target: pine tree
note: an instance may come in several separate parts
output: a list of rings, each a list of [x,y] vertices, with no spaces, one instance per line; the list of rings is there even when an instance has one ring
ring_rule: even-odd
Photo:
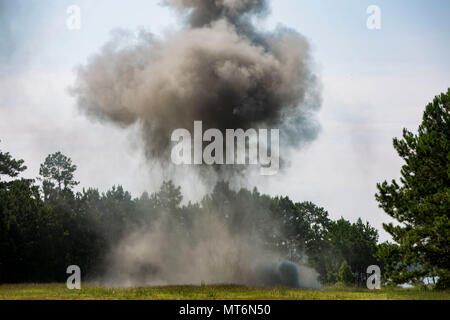
[[[354,272],[353,274],[351,267],[348,265],[347,261],[344,260],[337,274],[338,281],[346,285],[350,285],[354,283]]]
[[[395,225],[392,223],[384,224],[384,229],[390,234],[396,243],[382,246],[379,256],[388,261],[388,272],[387,276],[393,283],[403,283],[431,276],[439,276],[439,286],[444,288],[449,286],[450,274],[450,222],[449,218],[450,206],[450,154],[449,150],[450,132],[449,114],[450,104],[450,88],[447,92],[435,97],[432,103],[428,104],[424,113],[422,122],[416,134],[404,129],[403,139],[394,139],[393,146],[405,163],[401,171],[400,183],[394,180],[390,183],[386,182],[377,185],[378,191],[376,198],[381,208],[390,216],[399,222]],[[396,261],[389,261],[396,257]]]
[[[68,157],[59,152],[46,156],[45,163],[41,164],[39,173],[43,178],[43,185],[44,193],[48,194],[56,185],[58,192],[67,191],[80,183],[74,180],[74,173],[78,167],[72,164],[72,160]]]
[[[24,160],[17,160],[12,157],[8,152],[4,153],[0,151],[0,179],[1,181],[1,176],[4,175],[11,177],[17,177],[22,171],[26,170],[26,166],[22,165],[24,164]]]

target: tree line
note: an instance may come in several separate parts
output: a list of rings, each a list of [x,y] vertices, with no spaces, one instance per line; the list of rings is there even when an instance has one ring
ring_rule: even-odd
[[[75,264],[80,266],[85,277],[95,278],[105,272],[105,260],[109,252],[126,235],[144,225],[153,225],[161,216],[169,214],[179,223],[185,226],[192,224],[197,215],[215,214],[220,216],[232,232],[247,232],[253,229],[265,237],[263,241],[268,248],[274,248],[289,260],[308,264],[318,272],[321,283],[364,286],[368,276],[366,272],[368,265],[378,265],[382,268],[383,282],[387,284],[421,283],[427,276],[437,280],[436,288],[449,288],[450,227],[449,216],[450,187],[449,118],[450,88],[447,93],[436,97],[426,108],[418,133],[414,134],[405,129],[402,139],[394,139],[394,147],[405,162],[400,182],[379,183],[376,198],[383,210],[399,222],[384,225],[384,229],[392,235],[393,242],[378,243],[378,231],[360,219],[353,223],[344,219],[332,220],[326,210],[310,202],[297,203],[286,197],[276,197],[260,194],[257,189],[235,191],[225,182],[220,182],[200,202],[184,204],[181,189],[170,181],[163,182],[158,192],[151,194],[145,192],[136,199],[121,186],[115,186],[104,193],[92,187],[75,193],[74,188],[79,184],[74,177],[77,167],[70,158],[59,152],[49,155],[40,166],[39,177],[33,180],[18,177],[26,168],[23,161],[0,149],[0,283],[63,281],[67,278],[65,272],[68,265]]]
[[[256,188],[252,191],[244,189],[234,192],[226,182],[218,182],[213,190],[198,203],[183,204],[182,190],[170,181],[164,182],[158,192],[151,194],[145,192],[136,199],[121,186],[115,186],[103,193],[93,187],[76,193],[73,188],[79,183],[73,179],[77,168],[69,158],[59,152],[49,155],[41,166],[38,179],[33,180],[16,178],[25,168],[23,160],[16,160],[9,153],[0,151],[0,262],[0,279],[1,283],[56,281],[64,281],[66,277],[65,271],[68,265],[75,264],[80,266],[85,276],[94,278],[106,271],[103,262],[112,248],[126,235],[144,225],[150,225],[164,214],[169,214],[181,224],[189,226],[199,214],[218,214],[225,220],[231,232],[242,233],[256,229],[260,235],[264,235],[264,242],[267,247],[283,253],[287,260],[304,263],[307,256],[307,263],[318,271],[321,281],[327,283],[342,281],[350,284],[363,285],[367,277],[366,270],[368,265],[379,263],[374,256],[377,249],[378,231],[360,219],[355,223],[342,219],[335,221],[330,219],[327,211],[310,202],[295,203],[287,197],[273,197],[260,194]],[[350,270],[350,275],[342,275],[342,268]]]

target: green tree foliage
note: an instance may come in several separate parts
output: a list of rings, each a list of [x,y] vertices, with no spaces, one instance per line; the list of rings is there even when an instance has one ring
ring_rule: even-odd
[[[173,210],[179,207],[181,203],[183,198],[181,192],[181,187],[176,187],[172,181],[164,181],[159,191],[156,196],[157,205],[161,207],[169,210]]]
[[[50,191],[55,185],[59,191],[68,190],[72,189],[74,186],[78,185],[78,182],[74,180],[74,173],[77,169],[76,165],[72,165],[72,160],[60,152],[57,152],[48,156],[43,164],[41,164],[39,173],[43,178],[44,191]]]
[[[377,251],[378,231],[367,223],[365,225],[360,218],[355,224],[342,218],[336,221],[331,221],[326,234],[324,245],[326,249],[319,250],[320,254],[326,255],[321,259],[322,265],[320,268],[324,277],[322,280],[331,283],[340,281],[337,275],[343,262],[349,265],[354,274],[353,283],[355,285],[364,286],[367,279],[367,267],[371,265],[379,265],[382,263],[375,256]]]
[[[72,188],[77,184],[74,179],[76,167],[68,157],[58,152],[47,157],[41,167],[40,173],[44,191],[44,197],[32,180],[14,180],[0,190],[0,282],[49,281],[64,281],[66,277],[65,271],[68,265],[75,264],[81,267],[84,279],[105,273],[111,249],[117,246],[123,238],[132,232],[144,228],[162,227],[157,222],[163,215],[170,215],[169,224],[164,226],[170,232],[176,229],[183,231],[187,241],[195,241],[195,234],[191,232],[197,218],[201,216],[214,215],[227,226],[230,233],[239,236],[246,235],[250,238],[256,234],[268,248],[281,253],[289,260],[308,264],[316,269],[324,281],[329,273],[336,275],[334,281],[339,281],[339,268],[345,260],[354,275],[353,283],[357,284],[357,275],[372,262],[372,253],[376,244],[377,234],[375,230],[359,221],[356,225],[342,219],[336,222],[328,218],[328,212],[310,202],[295,203],[286,197],[272,197],[260,194],[257,189],[251,190],[243,189],[236,191],[231,189],[227,182],[219,182],[211,193],[198,203],[182,205],[183,197],[180,187],[174,185],[172,181],[164,182],[159,191],[152,194],[145,193],[135,199],[121,186],[115,186],[103,193],[91,188],[75,193]]]
[[[30,180],[15,180],[6,188],[0,189],[0,281],[5,282],[6,280],[10,282],[32,281],[36,279],[49,280],[45,269],[54,267],[52,264],[53,243],[52,216],[50,208],[46,207],[40,198],[38,187],[32,185]]]
[[[405,162],[402,168],[400,182],[394,180],[390,183],[386,182],[377,185],[378,191],[376,198],[380,206],[388,215],[397,220],[397,224],[384,224],[384,229],[393,237],[394,244],[387,243],[381,246],[377,255],[386,262],[386,279],[394,283],[404,283],[430,276],[439,276],[439,287],[450,287],[450,222],[449,218],[450,208],[450,154],[449,150],[450,132],[449,114],[450,102],[450,88],[447,92],[435,97],[432,103],[427,105],[417,135],[404,128],[403,139],[394,139],[393,145],[399,155]]]
[[[1,185],[2,175],[7,176],[11,178],[17,177],[20,173],[27,169],[25,165],[24,167],[24,160],[17,160],[12,157],[8,152],[4,153],[0,150],[0,187]]]
[[[354,284],[354,280],[355,276],[351,268],[347,262],[347,261],[344,260],[341,265],[337,274],[337,278],[338,282],[348,285]]]
[[[6,282],[31,281],[36,278],[47,279],[43,266],[51,265],[52,241],[52,220],[51,211],[41,200],[38,187],[33,185],[33,180],[19,179],[0,184],[0,282]],[[23,160],[16,160],[8,153],[0,152],[0,176],[5,175],[11,178],[17,177],[26,167]]]

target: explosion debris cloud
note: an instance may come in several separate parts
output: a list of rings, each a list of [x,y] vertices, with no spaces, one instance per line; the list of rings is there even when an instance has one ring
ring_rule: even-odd
[[[255,286],[283,286],[295,288],[320,288],[317,278],[317,273],[311,268],[285,261],[283,255],[267,245],[269,234],[282,236],[280,221],[270,218],[270,212],[251,197],[247,201],[245,210],[240,208],[236,210],[211,203],[205,205],[201,211],[191,216],[183,216],[175,209],[169,212],[163,212],[152,224],[128,233],[113,250],[107,261],[108,268],[106,276],[102,279],[105,284],[114,286],[177,285],[181,284],[198,285],[204,282],[208,284],[237,284]],[[254,225],[259,224],[262,229]]]
[[[164,167],[170,164],[171,133],[178,128],[192,129],[194,121],[203,120],[204,129],[218,129],[224,133],[226,129],[280,129],[280,142],[284,157],[290,148],[295,148],[315,139],[319,127],[313,115],[320,106],[320,86],[310,67],[311,63],[309,45],[303,36],[296,32],[282,27],[271,33],[258,32],[252,27],[251,17],[267,13],[267,2],[260,0],[219,0],[213,1],[173,0],[164,2],[188,21],[186,28],[160,39],[142,30],[136,37],[131,32],[120,30],[115,32],[112,40],[104,46],[100,53],[92,57],[87,64],[78,69],[76,82],[71,91],[77,99],[79,108],[92,118],[125,127],[138,123],[141,127],[146,154],[151,160],[160,162]]]
[[[201,121],[204,130],[217,129],[226,137],[227,130],[275,130],[279,136],[281,164],[288,162],[289,151],[316,139],[319,127],[314,114],[321,106],[320,85],[312,70],[310,47],[306,39],[296,31],[281,27],[272,32],[258,31],[251,20],[265,17],[268,12],[268,2],[264,0],[167,0],[162,3],[177,12],[184,27],[159,38],[144,30],[136,35],[126,30],[116,30],[111,40],[83,66],[78,68],[76,82],[71,89],[79,107],[89,118],[126,128],[136,124],[140,130],[145,154],[151,164],[173,174],[171,157],[172,133],[179,128],[194,133],[194,123]],[[128,234],[114,249],[109,260],[111,266],[106,281],[118,285],[199,283],[204,280],[210,283],[232,283],[256,285],[278,285],[318,287],[316,272],[284,261],[283,255],[266,249],[260,233],[248,233],[254,223],[240,225],[239,219],[226,222],[212,217],[196,217],[190,227],[183,225],[177,227],[173,213],[168,212],[166,217],[160,219],[157,226],[145,226]],[[191,166],[211,184],[220,180],[231,180],[243,172],[242,166],[216,165],[211,179],[205,165]],[[276,227],[277,222],[268,222],[270,230]],[[253,216],[253,209],[248,209],[247,216]],[[242,231],[230,233],[234,228]]]
[[[267,0],[218,0],[214,1],[202,0],[166,0],[164,3],[175,8],[181,14],[187,14],[188,22],[191,27],[202,27],[222,18],[225,18],[229,21],[235,24],[243,21],[245,22],[249,15],[253,15],[264,16],[268,11]]]

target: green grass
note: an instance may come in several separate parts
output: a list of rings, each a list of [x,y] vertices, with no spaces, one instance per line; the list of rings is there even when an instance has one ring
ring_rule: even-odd
[[[31,299],[45,300],[49,299],[64,300],[120,300],[124,299],[139,300],[244,300],[371,300],[450,300],[450,291],[438,291],[414,289],[388,288],[372,291],[364,289],[330,287],[323,290],[296,290],[280,288],[271,289],[253,288],[238,286],[177,286],[136,288],[122,289],[101,287],[90,284],[83,286],[81,290],[68,290],[64,284],[20,284],[18,285],[0,285],[0,300]]]

